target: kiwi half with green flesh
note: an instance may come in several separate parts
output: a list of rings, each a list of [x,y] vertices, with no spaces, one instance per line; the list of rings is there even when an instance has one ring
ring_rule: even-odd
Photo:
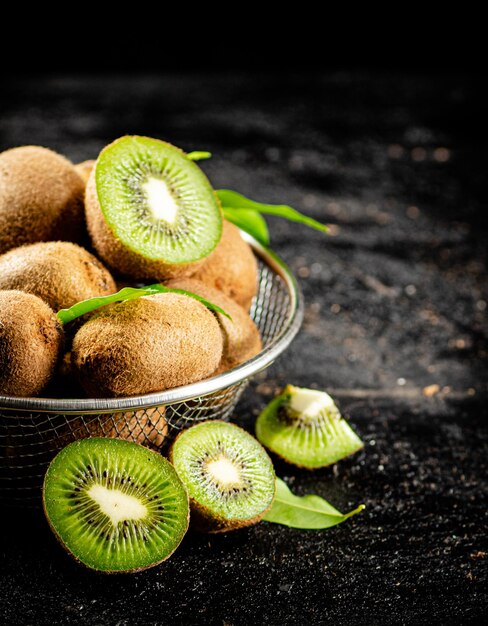
[[[218,289],[241,305],[247,312],[250,308],[253,299],[257,292],[258,284],[258,277],[257,262],[250,246],[243,239],[238,228],[224,219],[222,237],[216,248],[195,272],[193,277],[208,285]]]
[[[308,469],[314,469],[332,464],[362,448],[364,444],[343,418],[331,397],[324,392],[287,385],[282,393],[268,404],[258,417],[256,423],[256,434],[259,441],[270,450],[291,464]]]
[[[63,308],[68,308],[80,301],[93,297],[108,295],[117,292],[117,287],[110,273],[99,260],[83,248],[73,243],[62,241],[53,241],[27,245],[11,250],[0,257],[0,289],[15,289],[34,294],[46,302],[56,311]]]
[[[49,525],[66,551],[78,561],[92,569],[107,573],[139,571],[157,565],[169,557],[179,545],[188,528],[189,518],[188,495],[173,467],[160,455],[134,443],[109,438],[89,438],[72,443],[59,452],[48,468],[43,485],[43,506]]]
[[[229,315],[231,319],[219,313],[216,314],[223,334],[223,352],[221,361],[215,374],[226,371],[248,360],[260,352],[262,348],[262,344],[258,328],[245,310],[233,300],[217,289],[192,278],[175,279],[166,283],[168,287],[181,289],[192,292],[219,306]]]
[[[199,167],[180,150],[166,142],[139,136],[126,136],[117,140],[105,148],[98,157],[87,186],[85,204],[88,228],[94,246],[101,258],[120,273],[135,279],[162,279],[189,275],[197,269],[199,261],[209,255],[219,242],[222,232],[222,212],[217,198],[209,182]]]
[[[170,448],[169,457],[188,492],[190,499],[192,525],[200,531],[214,533],[228,531],[257,523],[271,507],[275,493],[275,475],[272,463],[264,448],[248,433],[234,424],[218,421],[207,421],[191,427],[180,434]]]
[[[75,169],[80,176],[83,180],[86,185],[92,170],[95,164],[95,160],[86,160],[75,165]]]
[[[90,397],[111,397],[137,395],[163,390],[198,381],[211,375],[219,365],[222,356],[223,338],[217,319],[203,304],[188,296],[172,293],[164,294],[129,300],[104,308],[80,328],[73,339],[71,361],[80,383]]]
[[[49,382],[55,371],[56,365],[61,355],[64,341],[64,334],[60,322],[52,309],[38,297],[24,292],[12,290],[13,291],[0,291],[0,395],[28,397],[37,396]]]
[[[39,241],[62,240],[79,241],[83,234],[83,209],[84,183],[71,162],[51,150],[36,146],[24,146],[8,150],[0,154],[0,250],[0,254],[18,246]]]

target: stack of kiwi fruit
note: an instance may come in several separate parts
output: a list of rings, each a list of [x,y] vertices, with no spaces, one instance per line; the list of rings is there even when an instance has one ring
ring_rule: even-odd
[[[257,289],[257,264],[253,252],[234,225],[224,219],[217,196],[202,170],[183,151],[161,140],[127,135],[106,146],[95,160],[76,165],[51,150],[33,145],[14,148],[0,153],[0,395],[12,396],[85,397],[124,397],[166,390],[216,375],[256,355],[263,348],[258,330],[248,312]],[[113,304],[64,326],[55,314],[86,299],[113,294],[122,286],[146,283],[166,283],[176,291]],[[199,301],[175,290],[183,290],[197,294],[221,307],[230,317],[213,313]]]
[[[236,226],[225,220],[215,191],[190,155],[161,140],[127,135],[105,147],[96,160],[76,164],[46,148],[27,145],[0,153],[0,396],[78,396],[117,398],[165,390],[215,376],[250,359],[262,349],[260,334],[249,313],[257,288],[257,262]],[[218,421],[201,422],[180,433],[169,449],[168,459],[140,443],[160,449],[168,431],[163,409],[153,409],[71,422],[70,433],[76,437],[58,453],[47,470],[43,486],[43,506],[49,524],[67,552],[87,567],[104,572],[134,572],[151,567],[167,559],[182,541],[190,522],[197,531],[213,533],[226,532],[258,523],[272,506],[277,484],[272,462],[263,446],[297,466],[320,468],[354,452],[363,445],[325,394],[288,387],[261,413],[255,438],[234,424]],[[59,313],[93,297],[102,300],[127,285],[138,286],[149,282],[165,284],[164,292],[108,304],[67,324]]]

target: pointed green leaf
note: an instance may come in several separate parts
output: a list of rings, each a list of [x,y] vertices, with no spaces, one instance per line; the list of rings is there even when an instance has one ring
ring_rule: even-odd
[[[329,227],[301,213],[287,205],[275,205],[260,203],[247,198],[241,194],[231,190],[222,189],[216,191],[223,208],[242,209],[253,210],[262,213],[272,215],[286,219],[290,221],[300,223],[322,232],[327,232]]]
[[[269,244],[269,232],[264,218],[256,211],[248,209],[235,209],[228,207],[223,207],[224,218],[231,222],[239,228],[252,236],[263,245],[268,246]]]
[[[366,508],[363,504],[346,514],[342,514],[325,500],[317,495],[295,496],[283,480],[276,478],[276,495],[272,507],[263,518],[264,521],[280,524],[293,528],[306,529],[326,529],[342,522]]]
[[[230,316],[222,308],[195,294],[185,290],[165,287],[163,284],[155,284],[141,288],[133,288],[127,287],[114,294],[91,298],[80,302],[67,309],[62,309],[56,314],[62,324],[66,324],[82,316],[99,308],[115,303],[161,293],[177,293],[191,297],[199,301],[212,311],[224,315],[230,319]]]

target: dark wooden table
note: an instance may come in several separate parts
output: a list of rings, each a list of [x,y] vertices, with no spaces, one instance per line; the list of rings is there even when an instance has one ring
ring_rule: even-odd
[[[286,382],[326,389],[333,395],[366,443],[364,451],[332,468],[309,473],[277,463],[277,470],[299,494],[318,493],[345,511],[364,501],[367,510],[341,526],[322,532],[293,530],[266,523],[225,536],[206,537],[190,533],[172,559],[157,568],[133,576],[105,577],[84,570],[66,557],[51,535],[41,514],[3,510],[0,538],[0,623],[9,625],[44,624],[136,625],[161,624],[275,625],[474,624],[487,617],[487,400],[486,147],[481,134],[486,114],[481,76],[344,73],[310,76],[181,75],[122,77],[11,79],[2,85],[0,109],[0,149],[22,144],[42,144],[58,150],[76,161],[96,156],[101,147],[120,134],[135,133],[164,138],[186,149],[212,150],[214,157],[202,165],[216,187],[230,187],[267,202],[286,202],[333,226],[330,237],[271,219],[273,246],[297,273],[306,298],[306,318],[301,333],[281,359],[253,382],[236,411],[235,420],[252,431],[255,415]]]

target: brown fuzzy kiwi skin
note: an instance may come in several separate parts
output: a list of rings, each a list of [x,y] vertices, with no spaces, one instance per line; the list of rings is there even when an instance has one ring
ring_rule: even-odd
[[[0,289],[15,289],[34,294],[50,305],[55,311],[70,307],[78,302],[92,297],[108,295],[117,292],[117,287],[110,273],[97,258],[83,248],[71,242],[59,241],[51,241],[27,245],[11,250],[0,257]]]
[[[72,352],[72,362],[82,386],[90,397],[118,397],[150,393],[195,382],[211,375],[218,366],[222,355],[223,341],[219,325],[215,317],[204,305],[192,298],[174,293],[166,293],[159,295],[130,300],[105,308],[80,328],[73,339]]]
[[[151,260],[127,248],[115,235],[106,222],[101,209],[96,189],[95,168],[93,168],[86,187],[85,200],[85,212],[88,231],[93,245],[98,254],[108,266],[123,276],[136,280],[163,280],[172,278],[190,276],[204,263],[205,259],[185,264],[169,264],[161,260]]]
[[[212,511],[195,500],[189,494],[190,506],[190,521],[193,528],[199,532],[207,534],[214,534],[223,533],[251,526],[257,524],[272,507],[276,493],[275,489],[275,493],[271,502],[267,508],[257,515],[252,518],[243,520],[241,519],[227,520],[215,515]],[[172,444],[168,452],[168,459],[173,465],[173,452],[175,444],[184,431],[181,431]],[[222,420],[214,420],[218,422]]]
[[[83,203],[84,183],[71,162],[60,155],[46,148],[35,146],[23,146],[0,153],[0,254],[18,246],[39,241],[61,240],[78,241],[83,237],[84,228],[83,219]]]
[[[173,551],[167,555],[160,561],[151,564],[145,567],[138,568],[127,570],[94,570],[78,559],[72,552],[68,550],[62,539],[52,524],[48,515],[46,506],[44,485],[43,484],[42,493],[42,502],[44,514],[50,528],[59,543],[66,553],[77,563],[86,569],[92,572],[95,571],[100,574],[106,574],[111,575],[135,573],[149,569],[158,565],[171,557],[179,546],[178,544]],[[190,514],[189,512],[185,531],[185,535],[188,529],[190,521]],[[149,452],[153,454],[159,454],[159,453],[152,451]]]
[[[92,170],[95,164],[95,160],[89,159],[91,160],[86,160],[82,162],[75,164],[75,169],[80,176],[83,180],[85,184],[87,183]]]
[[[46,387],[54,372],[63,347],[64,335],[60,322],[50,307],[36,296],[19,291],[0,291],[0,395],[27,397],[37,396]]]
[[[199,268],[193,274],[193,278],[197,279],[208,285],[218,289],[241,305],[247,312],[250,308],[253,299],[257,292],[258,279],[257,262],[250,246],[242,239],[239,229],[228,221],[224,219],[222,237],[218,245]]]
[[[223,334],[223,352],[221,361],[215,375],[224,372],[250,359],[262,350],[262,344],[258,329],[246,310],[224,293],[213,287],[193,278],[175,279],[166,283],[167,287],[181,289],[192,292],[217,305],[230,315],[231,319],[219,313],[216,314]]]

